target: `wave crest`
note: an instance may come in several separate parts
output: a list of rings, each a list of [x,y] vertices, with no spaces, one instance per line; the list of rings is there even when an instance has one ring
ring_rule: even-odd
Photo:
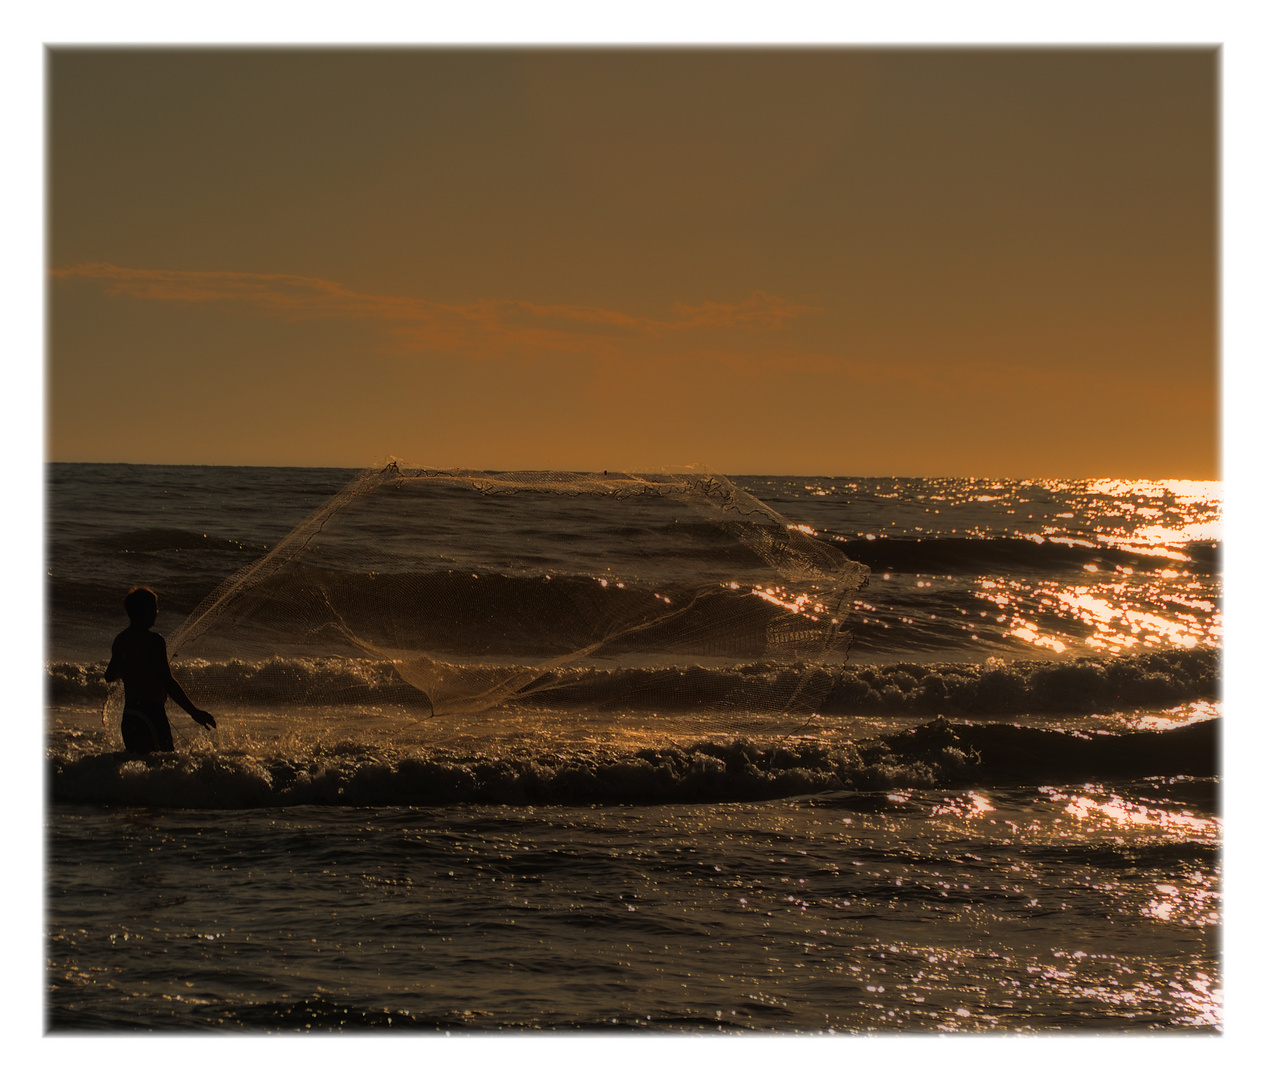
[[[1214,648],[1157,650],[1126,657],[971,663],[903,663],[853,667],[762,662],[731,666],[567,667],[544,673],[524,685],[521,694],[550,707],[580,709],[635,708],[674,711],[751,705],[795,695],[804,705],[798,711],[844,716],[934,717],[941,714],[962,717],[1038,714],[1070,715],[1166,706],[1218,697],[1221,655]],[[260,661],[190,661],[175,665],[176,674],[194,700],[213,706],[236,705],[294,707],[316,704],[398,704],[430,715],[427,695],[399,677],[393,664],[386,660],[321,658],[296,659],[275,657]],[[48,694],[53,704],[102,702],[104,663],[49,662],[46,667]],[[453,663],[471,679],[480,670],[489,681],[510,677],[518,668]]]
[[[1000,724],[951,724],[940,720],[900,734],[861,743],[830,744],[816,740],[712,740],[619,753],[581,751],[565,754],[461,756],[435,751],[400,754],[346,743],[311,758],[258,758],[246,752],[156,754],[142,760],[116,754],[53,757],[49,763],[49,788],[54,802],[227,809],[299,805],[416,806],[461,804],[551,805],[712,803],[756,801],[830,792],[1020,783],[1080,783],[1096,779],[1159,776],[1216,776],[1221,722],[1213,719],[1166,731],[1086,735]]]

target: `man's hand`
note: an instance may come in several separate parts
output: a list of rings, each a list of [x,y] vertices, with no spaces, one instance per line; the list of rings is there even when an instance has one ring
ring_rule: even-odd
[[[216,724],[213,715],[203,710],[198,709],[191,712],[191,717],[199,724],[207,728],[215,728]]]

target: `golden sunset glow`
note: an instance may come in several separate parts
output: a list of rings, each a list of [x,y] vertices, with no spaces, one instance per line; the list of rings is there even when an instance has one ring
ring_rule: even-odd
[[[147,50],[54,48],[49,54],[49,451],[53,460],[358,465],[387,458],[478,468],[616,468],[703,463],[722,472],[821,475],[1175,476],[1202,479],[1216,475],[1215,236],[1216,53],[1212,50],[582,49]]]

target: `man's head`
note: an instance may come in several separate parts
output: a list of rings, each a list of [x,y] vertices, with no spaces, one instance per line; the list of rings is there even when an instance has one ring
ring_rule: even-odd
[[[124,600],[125,609],[132,623],[148,626],[152,626],[158,613],[158,597],[151,589],[141,586],[131,588]]]

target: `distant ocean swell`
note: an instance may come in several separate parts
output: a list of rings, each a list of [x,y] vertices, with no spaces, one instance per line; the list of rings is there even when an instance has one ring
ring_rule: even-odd
[[[137,761],[118,754],[50,757],[49,790],[54,802],[229,809],[299,805],[414,806],[463,804],[552,805],[715,803],[764,800],[836,792],[882,792],[905,788],[1013,784],[1067,784],[1149,777],[1211,778],[1216,774],[1221,722],[1212,719],[1161,732],[1081,735],[1000,724],[950,724],[942,720],[887,738],[830,745],[814,740],[710,740],[624,752],[506,753],[494,757],[439,751],[397,752],[345,741],[304,758],[253,755],[239,751],[159,754]]]
[[[1220,566],[1220,545],[1215,542],[1197,541],[1165,547],[1149,547],[1055,537],[1026,537],[964,538],[939,536],[926,538],[884,537],[869,539],[832,538],[832,543],[850,558],[867,565],[873,572],[944,574],[993,573],[1027,571],[1054,573],[1096,564],[1105,569],[1154,569],[1177,568],[1202,573],[1216,573]]]
[[[904,663],[864,666],[807,666],[759,662],[727,667],[681,666],[619,668],[581,667],[546,673],[528,691],[541,705],[578,708],[641,708],[689,710],[787,698],[788,687],[802,682],[805,690],[796,699],[800,710],[840,716],[957,717],[995,717],[1005,715],[1079,715],[1144,708],[1161,708],[1219,697],[1220,651],[1205,647],[1153,651],[1120,658],[1084,658],[1050,661]],[[385,659],[271,659],[259,661],[193,661],[175,664],[177,676],[193,698],[211,708],[228,705],[299,708],[307,704],[397,704],[426,709],[426,696],[403,681]],[[46,665],[48,698],[53,705],[99,704],[104,700],[103,663],[50,662]]]
[[[878,571],[944,573],[1021,569],[1042,570],[1073,569],[1092,561],[1118,567],[1162,568],[1179,564],[1197,572],[1216,573],[1220,567],[1220,545],[1215,541],[1197,541],[1161,546],[1115,542],[1108,536],[1095,540],[1052,535],[997,537],[906,536],[848,537],[825,533],[817,535],[852,559]],[[704,558],[718,564],[746,567],[763,565],[747,546],[722,540],[714,525],[675,521],[656,527],[611,526],[607,531],[611,544],[638,544],[650,550],[672,551],[676,557]],[[115,534],[92,542],[92,550],[103,555],[143,555],[158,552],[236,553],[255,557],[270,550],[267,544],[253,544],[211,534],[157,528]],[[536,531],[537,541],[555,541],[564,547],[573,536]],[[706,540],[698,546],[682,544],[679,538]]]

